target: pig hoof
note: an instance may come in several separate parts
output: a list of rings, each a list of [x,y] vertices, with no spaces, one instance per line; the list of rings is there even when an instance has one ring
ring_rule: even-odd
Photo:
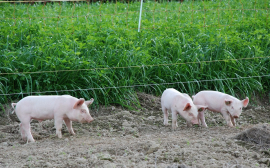
[[[34,140],[27,140],[26,144],[27,142],[27,144],[30,143],[34,143],[36,141]]]
[[[59,136],[57,137],[61,139],[62,137],[62,135],[57,135]]]
[[[76,134],[72,131],[69,131],[70,134],[74,135]]]

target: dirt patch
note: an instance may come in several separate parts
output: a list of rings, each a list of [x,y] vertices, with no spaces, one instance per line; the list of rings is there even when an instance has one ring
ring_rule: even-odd
[[[233,128],[228,128],[224,120],[220,114],[210,112],[206,112],[206,122],[210,128],[203,128],[196,126],[187,129],[185,120],[178,116],[178,127],[176,131],[172,131],[171,126],[165,127],[163,124],[163,115],[160,104],[160,97],[155,96],[142,93],[138,93],[138,97],[141,103],[142,108],[137,110],[127,110],[116,106],[102,107],[90,111],[95,120],[89,124],[72,123],[76,136],[71,136],[64,125],[62,131],[64,138],[60,139],[55,136],[54,120],[49,120],[39,123],[34,120],[31,124],[32,132],[34,137],[37,142],[25,144],[21,139],[19,131],[19,123],[15,114],[0,118],[0,167],[163,167],[173,168],[178,167],[239,167],[268,167],[270,162],[268,154],[259,148],[253,148],[243,144],[241,140],[234,139],[234,137],[242,135],[252,128],[262,128],[263,125],[267,125],[267,131],[270,121],[270,106],[250,106],[244,110],[237,122],[237,127]]]
[[[269,148],[270,150],[270,128],[269,124],[260,124],[257,126],[255,126],[242,132],[235,137],[235,139],[241,140],[243,141],[257,144],[263,148]]]
[[[263,123],[265,124],[260,124],[253,126],[250,128],[236,135],[234,138],[240,140],[239,144],[244,146],[247,148],[252,149],[256,151],[260,151],[260,153],[262,153],[266,156],[268,156],[267,160],[266,158],[260,161],[268,165],[266,166],[270,166],[270,125],[267,123]]]

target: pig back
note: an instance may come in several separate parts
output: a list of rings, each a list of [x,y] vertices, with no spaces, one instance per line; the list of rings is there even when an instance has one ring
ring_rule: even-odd
[[[189,99],[192,100],[186,96],[188,95],[184,95],[178,91],[172,88],[168,89],[166,89],[163,93],[161,98],[161,102],[162,106],[164,106],[169,109],[170,108],[174,105],[181,106],[185,107],[184,106],[184,102],[185,103],[189,102]]]
[[[58,113],[59,115],[71,110],[72,106],[71,102],[77,101],[72,99],[76,99],[76,98],[69,96],[71,97],[65,96],[60,96],[54,95],[56,96],[29,96],[24,98],[20,101],[17,103],[16,110],[16,114],[19,115],[30,115],[31,118],[49,119],[53,118],[55,113]]]
[[[203,105],[208,106],[208,110],[216,112],[220,112],[221,108],[225,105],[225,99],[232,96],[229,95],[221,92],[215,91],[201,91],[195,95],[193,100],[194,104],[199,105]]]

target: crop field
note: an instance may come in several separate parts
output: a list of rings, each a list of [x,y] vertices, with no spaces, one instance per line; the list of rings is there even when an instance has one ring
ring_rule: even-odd
[[[0,85],[1,103],[5,103],[16,100],[28,95],[45,94],[70,94],[76,97],[95,98],[95,105],[104,104],[116,104],[128,107],[139,106],[137,98],[134,93],[138,91],[160,95],[165,88],[172,87],[186,93],[193,94],[201,90],[209,89],[222,91],[233,95],[237,93],[250,96],[258,92],[266,93],[269,89],[270,24],[269,11],[269,4],[267,0],[247,1],[227,1],[210,1],[160,2],[146,1],[143,5],[141,32],[137,33],[140,2],[94,3],[81,2],[75,3],[71,2],[51,3],[46,4],[40,3],[31,4],[25,3],[1,3],[0,26],[0,39],[1,61]]]
[[[270,98],[270,5],[269,0],[206,0],[162,1],[146,0],[143,4],[140,32],[138,32],[140,1],[115,1],[41,2],[30,3],[26,2],[0,2],[0,167],[133,167],[159,167],[163,168],[188,167],[220,167],[224,168],[241,167],[270,167]],[[178,117],[178,127],[175,131],[163,125],[163,115],[160,103],[160,97],[165,88],[174,88],[191,96],[202,90],[215,90],[232,95],[242,100],[248,95],[250,102],[237,121],[237,126],[229,129],[221,115],[209,111],[205,112],[208,129],[197,126],[187,128],[184,118]],[[88,124],[73,123],[75,135],[70,135],[66,127],[63,127],[63,138],[59,140],[55,134],[54,121],[32,122],[31,127],[35,143],[25,143],[21,138],[18,117],[12,113],[10,102],[17,102],[24,97],[31,95],[57,95],[68,94],[78,98],[95,99],[89,111],[95,120]],[[248,131],[256,128],[258,134],[252,136]],[[255,138],[261,138],[259,142]]]

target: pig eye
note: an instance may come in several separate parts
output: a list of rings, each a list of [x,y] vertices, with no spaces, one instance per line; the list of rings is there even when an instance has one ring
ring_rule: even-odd
[[[81,110],[82,113],[86,113],[86,111],[85,110]]]
[[[235,109],[233,107],[230,108]]]

